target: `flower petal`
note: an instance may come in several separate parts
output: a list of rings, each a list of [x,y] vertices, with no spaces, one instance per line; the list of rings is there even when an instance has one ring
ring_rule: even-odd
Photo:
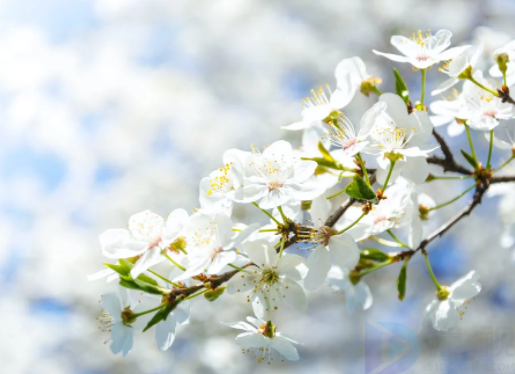
[[[291,342],[285,338],[281,336],[276,336],[270,340],[270,346],[279,352],[286,359],[291,361],[295,361],[299,360],[299,356],[297,350]]]
[[[358,263],[360,256],[360,252],[358,247],[352,236],[346,233],[338,235],[331,236],[328,246],[331,256],[335,264],[341,267],[346,268],[353,268]]]
[[[164,225],[164,222],[161,216],[151,212],[150,209],[142,212],[135,214],[130,217],[128,227],[131,233],[136,239],[151,242],[161,237]]]
[[[319,246],[311,252],[307,260],[308,271],[307,275],[304,280],[304,287],[308,290],[314,290],[320,287],[324,282],[331,267],[331,257],[329,251],[323,246]]]
[[[161,351],[165,351],[169,349],[173,343],[175,339],[177,322],[170,314],[167,319],[160,322],[156,327],[156,336],[155,334],[156,342],[158,347]]]
[[[109,229],[100,235],[99,239],[101,246],[103,255],[109,258],[127,258],[136,256],[144,252],[148,247],[148,242],[144,241],[134,240],[127,229]]]

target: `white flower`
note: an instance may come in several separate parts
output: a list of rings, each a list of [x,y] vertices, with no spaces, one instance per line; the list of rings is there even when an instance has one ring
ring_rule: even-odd
[[[244,349],[244,351],[249,352],[256,350],[255,354],[258,358],[258,362],[262,362],[267,357],[269,363],[273,358],[272,348],[275,350],[284,358],[291,361],[297,361],[299,357],[297,350],[293,344],[300,344],[295,341],[287,337],[276,331],[276,327],[270,321],[266,322],[262,320],[251,317],[247,317],[248,322],[226,323],[229,327],[245,331],[237,336],[235,340],[238,345]]]
[[[461,110],[460,114],[462,117],[457,118],[467,119],[467,124],[472,128],[481,131],[489,131],[498,126],[500,120],[506,120],[514,117],[513,105],[506,103],[502,103],[501,99],[482,89],[470,81],[466,81],[463,86],[462,96],[466,106]],[[481,71],[476,71],[473,76],[478,82],[495,91],[495,87],[488,81],[484,79]]]
[[[438,70],[450,77],[440,84],[437,89],[433,90],[430,95],[437,95],[447,90],[455,85],[459,82],[458,76],[467,68],[470,66],[473,67],[475,66],[483,50],[483,46],[480,44],[479,46],[468,49],[464,51],[460,54],[455,57],[450,61],[444,63],[444,65]]]
[[[307,260],[308,272],[304,281],[305,288],[309,290],[313,290],[321,286],[325,280],[333,262],[341,267],[352,268],[358,263],[360,256],[360,252],[358,247],[353,238],[348,233],[338,234],[338,231],[324,225],[329,215],[331,204],[324,196],[313,200],[310,212],[314,227],[309,232],[300,234],[303,240],[313,243],[313,248]]]
[[[391,37],[391,44],[399,50],[403,55],[398,55],[379,52],[373,49],[373,52],[394,61],[401,62],[407,62],[419,69],[425,69],[439,62],[452,59],[471,46],[464,46],[447,49],[450,45],[450,41],[452,34],[449,30],[439,30],[434,36],[427,32],[424,36],[420,29],[416,34],[414,33],[412,38],[407,38],[403,36],[396,35]]]
[[[434,329],[441,331],[447,331],[453,327],[464,314],[464,308],[469,304],[470,299],[478,295],[481,289],[481,284],[478,282],[479,276],[475,271],[471,271],[465,276],[461,278],[449,287],[444,287],[442,291],[437,292],[437,298],[428,305],[425,311],[424,320],[428,319],[432,322]]]
[[[342,114],[338,115],[337,124],[332,123],[327,125],[330,131],[326,131],[326,137],[328,137],[332,145],[339,149],[341,149],[344,156],[348,158],[352,157],[363,150],[370,142],[366,140],[371,130],[371,124],[373,124],[373,119],[378,115],[381,108],[380,106],[374,106],[372,111],[367,111],[363,117],[358,131],[356,132],[354,126],[350,120]]]
[[[378,155],[377,161],[379,166],[377,173],[377,179],[380,184],[384,183],[390,167],[390,154],[400,158],[396,163],[391,180],[393,182],[399,174],[416,183],[422,183],[426,180],[429,170],[426,158],[430,152],[438,147],[426,147],[424,143],[431,137],[433,127],[426,112],[416,111],[408,114],[406,105],[398,95],[388,93],[381,95],[379,102],[369,110],[375,114],[369,117],[373,127],[370,133],[371,142],[364,152]]]
[[[317,166],[317,162],[300,160],[294,156],[290,143],[283,141],[277,141],[265,149],[262,154],[252,154],[247,157],[244,167],[244,198],[241,202],[259,202],[260,207],[264,209],[271,209],[294,200],[312,200],[324,192],[323,188],[310,179],[313,175]]]
[[[283,301],[299,311],[304,311],[307,307],[307,300],[304,291],[296,281],[300,281],[305,277],[307,269],[303,257],[291,254],[284,254],[280,259],[275,249],[265,241],[255,241],[246,244],[245,250],[254,266],[247,268],[243,271],[233,276],[227,284],[227,290],[229,294],[252,291],[249,296],[255,313],[258,317],[268,320],[270,316],[280,308]]]
[[[346,269],[343,269],[336,266],[333,266],[330,271],[327,279],[329,284],[334,288],[338,290],[342,290],[346,303],[348,313],[352,315],[356,308],[356,307],[360,306],[362,310],[367,310],[373,305],[373,298],[370,290],[367,284],[362,280],[355,284],[353,284],[349,277],[350,270]]]
[[[183,228],[188,219],[188,215],[186,211],[182,209],[175,209],[169,216],[165,224],[162,217],[148,210],[132,215],[129,220],[128,229],[110,229],[101,234],[99,238],[102,248],[102,252],[106,257],[119,259],[140,256],[131,271],[131,277],[136,278],[142,273],[163,259],[163,251],[165,254],[170,245],[179,238]]]
[[[200,183],[200,190],[199,199],[201,207],[205,213],[214,213],[223,212],[229,215],[231,214],[235,198],[241,191],[243,180],[243,162],[250,153],[236,149],[230,149],[224,153],[223,158],[224,166],[212,172],[209,176],[202,179]]]
[[[103,326],[103,331],[110,331],[111,337],[106,341],[112,341],[110,348],[114,355],[121,351],[124,358],[131,350],[133,346],[133,335],[134,331],[141,331],[148,322],[149,316],[143,316],[137,318],[133,317],[134,311],[137,307],[141,307],[140,303],[132,299],[128,290],[124,288],[120,288],[120,298],[117,294],[113,293],[102,295],[102,303],[105,310],[100,319]]]
[[[432,122],[435,127],[439,127],[448,124],[447,129],[447,134],[452,137],[458,136],[465,131],[465,127],[463,123],[456,120],[457,119],[462,119],[467,116],[467,104],[463,95],[459,94],[457,90],[453,90],[452,94],[443,100],[439,100],[432,102],[429,106],[430,110],[436,115],[430,117]]]
[[[342,60],[337,66],[335,72],[338,83],[338,88],[345,92],[351,92],[353,96],[356,91],[360,90],[368,97],[371,87],[381,83],[381,79],[367,73],[365,64],[360,57],[353,57]]]
[[[176,330],[179,325],[184,325],[189,323],[190,317],[190,306],[189,301],[185,300],[178,304],[172,312],[168,315],[166,319],[159,322],[156,326],[156,334],[155,336],[157,345],[160,350],[165,351],[169,349],[172,345],[175,339],[176,334]]]
[[[373,205],[369,213],[362,218],[358,223],[346,232],[356,241],[364,240],[370,236],[379,234],[393,228],[399,228],[404,227],[410,224],[415,213],[418,213],[418,209],[414,207],[412,196],[412,185],[405,180],[399,178],[396,183],[390,186],[386,192],[387,198],[382,200],[377,204]],[[341,229],[348,226],[357,220],[363,213],[361,208],[356,206],[351,206],[347,211],[343,218],[335,227]]]
[[[217,274],[230,263],[236,260],[237,254],[234,249],[255,230],[256,226],[252,225],[240,232],[233,232],[233,221],[224,213],[219,213],[214,215],[204,214],[201,210],[191,216],[184,230],[184,235],[187,245],[188,254],[184,257],[183,264],[187,267],[186,271],[174,279],[179,280],[186,279],[201,273],[212,274]]]

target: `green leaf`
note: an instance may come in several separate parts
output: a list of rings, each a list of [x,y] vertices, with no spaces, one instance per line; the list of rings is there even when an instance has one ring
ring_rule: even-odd
[[[139,286],[136,284],[131,280],[121,279],[119,283],[119,285],[125,288],[137,290],[140,290]]]
[[[348,195],[357,199],[364,200],[376,200],[376,194],[371,188],[362,178],[356,175],[351,183],[346,187],[345,191]]]
[[[379,262],[384,262],[390,259],[390,257],[385,253],[378,249],[372,248],[367,248],[361,251],[360,257],[363,259],[367,259]]]
[[[324,159],[331,163],[336,164],[337,163],[326,148],[324,146],[320,140],[318,143],[318,148],[323,156]]]
[[[404,101],[407,104],[409,100],[409,91],[405,82],[404,81],[402,77],[396,68],[393,69],[393,70],[395,77],[396,82],[395,83],[395,87],[397,95],[399,95]]]
[[[154,279],[144,274],[140,274],[137,279],[150,284],[157,286],[158,284],[158,282]]]
[[[116,264],[104,263],[105,266],[113,270],[122,276],[128,276],[130,272],[130,269],[127,269],[124,265]]]
[[[147,324],[143,330],[143,332],[145,332],[153,326],[162,321],[163,320],[165,320],[169,313],[168,308],[169,307],[165,307],[165,308],[158,310],[152,318]]]
[[[401,301],[404,299],[406,290],[407,274],[407,268],[409,260],[410,259],[406,259],[406,260],[401,268],[397,281],[398,297]]]
[[[476,160],[469,154],[463,150],[460,150],[462,154],[469,164],[476,169],[477,169],[479,165],[478,164]]]

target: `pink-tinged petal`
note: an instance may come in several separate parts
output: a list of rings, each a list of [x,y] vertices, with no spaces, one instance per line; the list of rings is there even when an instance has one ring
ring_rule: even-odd
[[[277,188],[265,194],[259,202],[259,206],[263,209],[272,209],[287,203],[289,202],[291,198],[284,187],[280,188]]]
[[[274,266],[277,264],[278,256],[276,250],[266,241],[261,240],[259,241],[250,242],[245,244],[244,250],[248,255],[251,261],[258,266],[262,268],[270,266]]]
[[[324,282],[331,267],[331,257],[329,252],[324,246],[319,246],[311,252],[307,260],[308,271],[307,275],[304,280],[304,287],[308,290],[314,290],[320,287]]]
[[[102,249],[102,254],[109,258],[127,258],[136,256],[146,251],[148,247],[148,242],[135,240],[126,229],[109,229],[100,235],[99,239]]]
[[[235,341],[237,345],[244,349],[254,348],[267,347],[267,338],[260,334],[253,332],[246,332],[241,334],[236,337]]]
[[[244,292],[248,291],[252,289],[257,285],[261,278],[261,274],[256,267],[248,267],[245,272],[240,272],[235,275],[231,278],[227,284],[227,292],[230,294],[234,294],[240,292]]]
[[[332,258],[334,263],[339,266],[343,268],[353,268],[358,262],[360,257],[360,253],[359,248],[351,235],[344,233],[343,234],[332,236],[329,242],[328,247]]]
[[[425,157],[419,156],[421,157],[409,157],[406,161],[404,167],[402,171],[403,176],[408,179],[417,184],[420,184],[424,182],[429,174],[429,166]]]
[[[307,310],[307,299],[304,291],[301,286],[292,280],[288,278],[284,279],[281,279],[280,283],[282,292],[284,293],[286,303],[295,309],[301,312]]]
[[[223,251],[216,255],[213,259],[211,263],[207,268],[207,274],[217,274],[221,272],[224,267],[231,263],[235,261],[237,255],[235,251],[226,250],[228,251]]]
[[[172,345],[175,339],[177,322],[172,316],[168,316],[166,320],[160,322],[156,327],[156,336],[155,334],[156,342],[158,347],[161,351],[165,351],[169,349]]]
[[[281,336],[276,336],[270,340],[270,346],[279,352],[286,359],[291,361],[295,361],[299,360],[299,356],[297,350],[291,342],[285,338]]]
[[[285,276],[294,280],[301,280],[306,276],[308,269],[305,263],[305,259],[300,256],[292,254],[285,254],[277,261],[277,270],[281,276]]]
[[[161,237],[164,226],[164,222],[161,216],[151,212],[150,209],[142,212],[135,214],[130,217],[128,227],[130,232],[136,239],[145,241],[152,242]]]
[[[400,62],[408,62],[409,60],[408,58],[404,56],[386,53],[378,52],[380,51],[373,50],[373,52],[377,55],[379,55],[387,58],[393,61]]]
[[[140,259],[138,259],[134,266],[131,270],[131,277],[135,279],[141,274],[153,266],[160,262],[164,258],[161,254],[161,250],[158,246],[147,251]]]

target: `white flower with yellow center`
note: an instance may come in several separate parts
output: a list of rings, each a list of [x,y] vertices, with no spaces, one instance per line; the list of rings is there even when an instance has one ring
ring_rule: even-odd
[[[263,320],[252,317],[247,317],[248,322],[226,323],[228,327],[245,331],[238,335],[235,340],[238,345],[242,348],[244,353],[251,353],[255,355],[260,363],[265,359],[270,363],[273,359],[274,354],[272,349],[278,352],[280,356],[291,361],[297,361],[299,357],[297,350],[294,346],[297,342],[283,335],[277,331],[275,325],[270,321],[266,322]]]
[[[186,268],[185,272],[174,279],[177,280],[184,280],[202,273],[209,274],[215,274],[219,273],[230,263],[234,262],[237,258],[236,247],[251,234],[255,230],[256,226],[252,225],[240,232],[233,232],[233,223],[229,216],[224,213],[213,214],[205,214],[202,210],[191,216],[184,230],[184,237],[187,244],[188,253],[183,260],[183,264]]]
[[[387,93],[381,96],[379,102],[370,109],[375,115],[369,117],[372,129],[370,133],[371,142],[364,152],[378,155],[377,161],[379,166],[376,176],[379,183],[384,183],[390,168],[390,158],[395,158],[397,162],[390,180],[392,182],[401,174],[406,178],[416,183],[423,183],[427,177],[429,170],[426,158],[430,152],[438,147],[424,145],[431,136],[433,127],[426,112],[416,111],[408,114],[406,104],[398,95]]]
[[[412,221],[414,215],[418,213],[418,209],[415,205],[412,198],[413,187],[400,177],[397,182],[389,187],[386,192],[387,198],[382,200],[377,204],[372,205],[372,209],[355,225],[346,232],[353,237],[355,241],[363,240],[373,235],[377,235],[393,228],[401,228],[409,225]],[[361,208],[356,206],[351,206],[346,212],[343,218],[338,223],[334,228],[342,229],[348,226],[357,220],[363,213]]]
[[[237,201],[246,203],[251,202],[259,202],[260,207],[264,209],[271,209],[295,200],[311,200],[324,193],[324,188],[315,183],[312,178],[317,167],[316,161],[305,161],[294,156],[290,143],[283,141],[276,141],[261,153],[248,155],[244,167],[244,176],[243,199]]]
[[[398,55],[379,52],[373,49],[373,52],[396,62],[406,62],[419,69],[425,69],[439,62],[452,59],[457,56],[470,47],[469,45],[447,49],[451,43],[452,32],[445,30],[439,30],[434,36],[430,32],[424,33],[420,30],[413,34],[412,38],[408,38],[398,35],[391,36],[391,44],[399,50],[402,55]]]
[[[312,206],[310,210],[312,220],[314,227],[299,234],[301,239],[312,244],[311,252],[307,260],[308,272],[304,281],[304,285],[307,290],[314,290],[321,286],[324,282],[333,262],[341,267],[352,268],[358,263],[360,256],[360,251],[352,236],[346,233],[338,234],[338,231],[329,227],[325,226],[325,222],[329,216],[331,205],[329,201],[324,197],[320,197],[312,201]]]
[[[371,75],[367,72],[366,67],[361,58],[357,57],[352,57],[342,60],[337,66],[335,72],[337,79],[339,89],[345,92],[352,92],[352,96],[358,91],[360,91],[368,97],[371,91],[377,90],[376,86],[382,82],[382,79]]]
[[[213,213],[224,212],[230,215],[233,205],[235,197],[240,193],[243,181],[243,162],[250,153],[236,149],[230,149],[224,153],[223,158],[224,166],[212,172],[209,176],[202,179],[200,183],[200,190],[199,199],[201,207],[205,212]]]
[[[142,273],[151,267],[162,261],[169,250],[171,244],[180,239],[182,231],[188,219],[188,213],[182,209],[177,209],[171,212],[165,224],[162,217],[148,210],[132,215],[129,220],[128,229],[110,229],[101,234],[99,238],[103,255],[109,258],[118,259],[135,257],[139,257],[131,271],[131,277],[136,278]]]
[[[475,271],[472,271],[448,287],[444,286],[441,290],[436,292],[436,298],[426,307],[424,319],[429,319],[432,323],[435,329],[441,331],[447,331],[453,327],[463,315],[465,310],[471,299],[478,295],[481,289],[481,284],[478,282],[479,276]]]
[[[304,259],[299,256],[291,254],[284,254],[280,259],[274,247],[265,241],[246,242],[245,251],[253,265],[234,275],[227,284],[227,290],[230,295],[240,292],[250,292],[248,297],[252,304],[254,312],[259,318],[270,320],[272,315],[282,306],[284,302],[299,311],[305,311],[307,307],[307,300],[303,288],[295,281],[300,281],[305,277],[307,270]]]

